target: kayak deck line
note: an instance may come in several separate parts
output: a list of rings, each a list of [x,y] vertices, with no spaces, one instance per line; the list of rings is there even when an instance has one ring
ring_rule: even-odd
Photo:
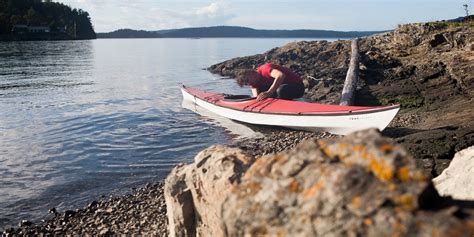
[[[226,94],[218,93],[213,93],[207,92],[192,88],[183,86],[183,90],[197,98],[216,105],[217,106],[225,107],[231,109],[236,109],[242,111],[257,113],[263,113],[287,115],[323,115],[327,114],[332,115],[343,114],[341,115],[352,114],[356,114],[368,112],[371,113],[375,111],[382,111],[400,108],[400,104],[397,104],[386,106],[366,107],[364,106],[349,106],[331,105],[314,103],[279,99],[271,98],[267,98],[262,101],[257,101],[254,99],[243,101],[229,102],[225,102],[220,104],[217,102],[222,102]],[[277,101],[286,103],[293,104],[300,107],[306,105],[322,106],[326,107],[337,108],[339,107],[344,108],[352,108],[345,110],[328,110],[306,111],[295,111],[291,112],[279,111],[262,111],[264,108],[257,110],[258,106],[263,106],[262,103],[271,103]],[[210,95],[202,97],[192,92],[200,92],[205,93]],[[225,106],[228,105],[237,105],[241,103],[246,103],[248,104],[243,104],[242,108],[234,106]],[[255,106],[250,109],[247,108],[251,106]],[[249,103],[249,101],[253,101],[253,103]]]

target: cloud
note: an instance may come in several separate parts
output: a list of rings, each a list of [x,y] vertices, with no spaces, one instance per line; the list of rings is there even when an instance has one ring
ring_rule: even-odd
[[[232,6],[228,1],[220,1],[214,2],[206,6],[196,9],[194,13],[183,13],[189,21],[199,26],[222,25],[228,23],[231,19],[235,17]]]
[[[454,1],[442,0],[427,0],[411,1],[407,0],[393,1],[363,0],[359,1],[339,0],[330,1],[326,0],[260,1],[241,0],[237,1],[225,0],[55,0],[76,8],[80,8],[89,12],[97,32],[104,32],[111,31],[121,28],[128,28],[150,30],[218,25],[233,25],[246,26],[261,29],[299,29],[304,28],[313,29],[352,30],[384,30],[392,28],[398,23],[427,21],[454,18],[464,13],[459,0]]]
[[[321,27],[324,26],[333,26],[341,21],[341,18],[336,16],[314,15],[292,14],[285,15],[284,19],[279,15],[274,15],[263,14],[259,15],[242,15],[231,19],[227,22],[232,25],[245,26],[261,29],[324,29],[328,29],[328,27]]]
[[[63,0],[64,3],[76,8],[82,8],[90,13],[95,28],[97,32],[105,32],[123,28],[151,30],[204,26],[217,25],[222,25],[226,23],[235,16],[232,6],[228,0],[219,0],[211,2],[207,4],[194,4],[194,7],[183,10],[176,9],[177,3],[173,9],[168,9],[162,6],[165,4],[155,1],[151,2],[147,0]],[[166,4],[172,6],[174,4]]]
[[[227,11],[230,7],[230,6],[227,2],[223,1],[217,1],[219,2],[214,2],[207,6],[200,8],[199,7],[196,11],[196,15],[199,16],[204,16],[212,18],[213,17],[217,17],[220,15],[221,15]]]

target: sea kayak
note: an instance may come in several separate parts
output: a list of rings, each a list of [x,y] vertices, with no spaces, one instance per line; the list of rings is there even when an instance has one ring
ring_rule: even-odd
[[[219,93],[208,92],[193,88],[183,86],[181,89],[183,95],[183,99],[191,102],[196,105],[204,108],[218,115],[234,120],[251,124],[262,125],[281,126],[299,130],[314,131],[325,131],[333,134],[344,135],[360,130],[370,128],[377,128],[381,131],[386,128],[396,115],[400,109],[400,105],[381,106],[375,107],[353,106],[345,106],[322,104],[298,101],[269,98],[259,101],[251,97],[230,95]]]

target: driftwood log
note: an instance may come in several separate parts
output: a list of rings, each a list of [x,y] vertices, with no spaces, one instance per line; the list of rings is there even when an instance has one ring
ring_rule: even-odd
[[[358,38],[356,38],[352,40],[351,45],[351,56],[349,68],[346,77],[342,93],[340,105],[353,105],[357,83],[358,76],[359,72],[359,55],[358,42]]]

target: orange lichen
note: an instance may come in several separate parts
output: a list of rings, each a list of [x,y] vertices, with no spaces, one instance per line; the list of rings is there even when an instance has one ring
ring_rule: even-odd
[[[276,234],[278,237],[282,237],[287,236],[285,234],[285,230],[283,228],[279,228],[276,232]]]
[[[388,144],[383,144],[379,147],[380,151],[381,151],[385,153],[388,153],[394,150],[393,149],[394,147],[392,145]]]
[[[409,210],[413,210],[415,207],[415,200],[412,195],[407,194],[399,196],[395,197],[394,197],[393,201],[397,204],[401,206],[403,208]]]
[[[365,147],[359,144],[357,144],[353,146],[353,150],[356,152],[360,152],[359,153],[363,151]]]
[[[380,180],[385,181],[390,181],[393,177],[394,176],[394,172],[392,168],[383,163],[383,161],[378,161],[374,159],[370,159],[369,164],[369,168]]]
[[[308,189],[306,189],[303,193],[304,200],[307,200],[313,197],[315,193],[319,190],[324,187],[324,182],[322,182],[321,180]]]
[[[255,173],[254,170],[255,169],[251,169],[247,170],[243,176],[243,179],[247,179],[247,180],[251,178],[252,178],[253,174]]]
[[[288,189],[288,191],[291,192],[295,193],[300,191],[300,187],[298,181],[294,180],[291,180],[293,181],[289,184]]]
[[[233,183],[232,183],[230,188],[230,192],[235,193],[239,191],[238,186],[239,185],[237,185]]]
[[[287,161],[288,160],[283,158],[285,157],[279,154],[278,154],[276,155],[275,156],[275,160],[276,160],[278,165],[280,165],[280,166],[285,164]]]
[[[241,197],[249,195],[254,195],[262,189],[261,185],[259,183],[253,182],[249,182],[248,184],[242,185],[240,189],[243,191],[238,194],[240,194],[239,196]]]
[[[366,147],[362,147],[360,153],[360,157],[364,160],[369,160],[370,156],[369,158],[369,152],[368,154],[367,149]]]
[[[337,145],[337,151],[335,151],[339,154],[337,154],[338,158],[342,161],[349,156],[350,156],[351,152],[354,150],[352,145],[351,144],[341,143]]]
[[[406,166],[399,168],[397,172],[397,176],[400,181],[405,182],[410,180],[411,179],[410,172],[409,168]]]
[[[392,233],[392,237],[399,237],[403,235],[402,233],[405,231],[405,226],[398,222],[393,222],[391,225],[393,230],[395,230]]]
[[[327,146],[326,142],[322,140],[319,140],[318,143],[324,155],[330,158],[334,157],[333,156],[331,151]]]
[[[246,173],[245,172],[244,179],[249,179],[256,176],[265,176],[270,172],[270,168],[275,161],[276,160],[271,157],[267,157],[269,158],[265,158],[257,159],[256,161]]]
[[[363,222],[365,225],[370,226],[368,225],[373,225],[373,222],[371,218],[365,218]]]
[[[399,207],[394,207],[394,212],[399,216],[401,216],[405,211],[403,208]]]
[[[350,144],[340,143],[338,145],[337,143],[338,150],[343,150],[350,146]]]
[[[359,208],[361,205],[361,198],[358,196],[354,196],[356,197],[353,197],[351,201],[351,205],[355,208]]]
[[[397,187],[394,183],[390,183],[388,186],[388,190],[391,192],[395,191]]]

